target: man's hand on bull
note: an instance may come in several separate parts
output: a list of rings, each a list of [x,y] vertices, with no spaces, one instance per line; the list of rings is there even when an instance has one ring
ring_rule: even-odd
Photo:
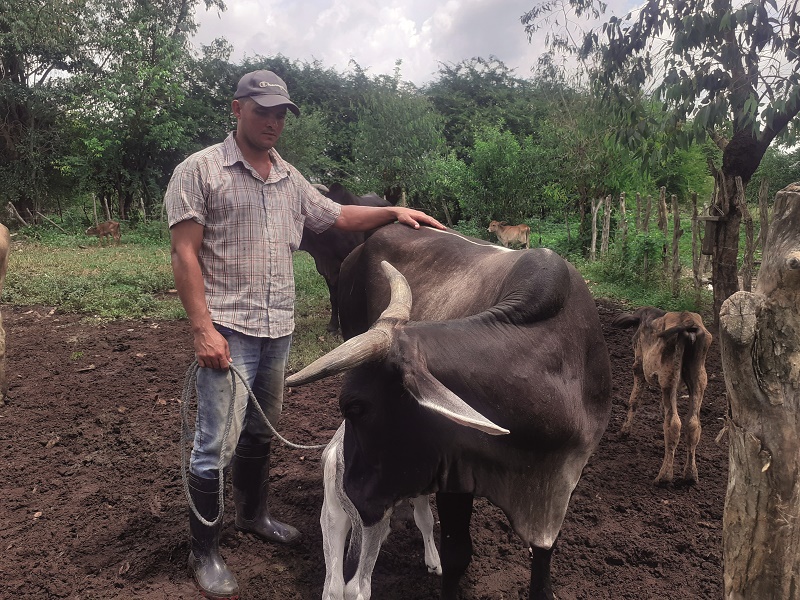
[[[194,337],[194,342],[196,357],[200,367],[204,367],[218,369],[228,369],[232,361],[229,346],[226,339],[215,329],[212,327],[209,329],[205,329],[201,331],[196,331]]]
[[[395,207],[396,214],[396,218],[398,222],[409,226],[417,230],[422,225],[428,225],[440,229],[446,229],[445,226],[433,217],[421,211],[402,207]]]

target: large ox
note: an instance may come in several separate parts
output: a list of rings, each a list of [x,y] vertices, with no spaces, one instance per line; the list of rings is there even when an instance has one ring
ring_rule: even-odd
[[[631,431],[634,417],[642,396],[646,383],[660,387],[664,418],[663,428],[665,447],[662,465],[654,483],[663,484],[673,482],[674,455],[680,438],[682,426],[677,407],[677,395],[682,381],[686,386],[689,393],[688,419],[684,434],[686,442],[686,459],[682,476],[689,482],[699,481],[695,455],[701,432],[700,411],[707,382],[705,363],[713,335],[704,327],[700,314],[690,312],[669,312],[653,307],[642,307],[631,313],[623,313],[615,318],[611,325],[620,328],[637,328],[633,338],[634,357],[633,372],[633,387],[628,402],[627,416],[619,434],[626,437]]]
[[[343,260],[348,256],[350,252],[363,242],[369,234],[361,232],[349,232],[331,228],[324,232],[319,234],[304,227],[301,243],[299,249],[307,252],[313,257],[317,270],[324,278],[328,287],[331,306],[331,317],[326,330],[332,332],[339,331],[338,302],[338,289],[339,273]],[[359,196],[354,195],[340,184],[334,183],[327,191],[322,190],[326,196],[340,204],[347,205],[376,206],[390,206],[389,202],[374,194]]]
[[[501,244],[505,247],[509,247],[513,243],[518,243],[526,248],[530,247],[529,239],[530,237],[530,227],[524,224],[509,226],[505,222],[491,221],[487,231],[491,233],[495,233]]]
[[[513,252],[447,231],[392,225],[380,229],[346,259],[340,277],[340,318],[346,343],[286,380],[288,385],[298,385],[347,370],[340,397],[340,408],[345,420],[342,439],[330,443],[340,455],[336,481],[327,486],[322,521],[327,573],[323,598],[369,599],[371,572],[394,505],[401,500],[435,492],[441,527],[442,599],[455,600],[460,579],[471,560],[470,520],[474,496],[486,497],[505,512],[514,530],[531,550],[530,599],[551,599],[550,558],[572,494],[585,464],[607,426],[610,412],[610,364],[595,305],[580,274],[556,254],[544,249]],[[350,521],[354,529],[343,572],[343,544]]]

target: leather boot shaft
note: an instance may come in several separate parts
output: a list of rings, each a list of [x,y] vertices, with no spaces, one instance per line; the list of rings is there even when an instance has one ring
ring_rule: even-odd
[[[253,445],[238,445],[232,461],[233,492],[236,511],[235,527],[239,530],[252,533],[265,540],[282,543],[291,543],[299,539],[300,533],[297,529],[272,517],[268,506],[269,486],[269,473],[270,443]]]
[[[191,541],[190,545],[189,568],[201,592],[207,597],[218,599],[238,599],[239,589],[233,573],[229,570],[219,553],[219,539],[222,526],[222,520],[210,527],[201,522],[190,508],[189,519]],[[197,511],[206,521],[212,522],[216,520],[219,513],[219,478],[202,478],[189,473],[188,478],[190,496]]]

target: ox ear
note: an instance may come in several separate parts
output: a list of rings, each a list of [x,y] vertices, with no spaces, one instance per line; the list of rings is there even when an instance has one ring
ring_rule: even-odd
[[[427,367],[410,370],[406,370],[403,375],[405,387],[415,398],[421,406],[438,413],[459,424],[476,429],[492,435],[502,435],[510,433],[510,431],[495,424],[470,406],[445,386],[429,372]]]

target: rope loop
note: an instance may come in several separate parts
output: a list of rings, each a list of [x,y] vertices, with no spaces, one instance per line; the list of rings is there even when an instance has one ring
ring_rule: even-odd
[[[196,384],[197,371],[200,367],[198,361],[194,360],[187,370],[181,401],[180,415],[181,419],[181,473],[184,490],[190,509],[202,524],[210,528],[221,522],[224,508],[224,471],[223,462],[225,454],[225,444],[229,435],[233,420],[236,392],[237,379],[245,388],[248,394],[248,402],[252,402],[259,414],[275,437],[288,446],[295,449],[314,450],[325,448],[326,444],[308,445],[296,444],[283,437],[275,428],[266,416],[258,402],[250,386],[240,371],[232,364],[229,368],[231,375],[231,399],[226,418],[226,422],[223,434],[223,441],[218,466],[219,479],[218,502],[219,509],[217,516],[213,521],[209,521],[200,515],[191,497],[188,480],[187,455],[187,444],[194,439],[188,419],[189,407]]]

